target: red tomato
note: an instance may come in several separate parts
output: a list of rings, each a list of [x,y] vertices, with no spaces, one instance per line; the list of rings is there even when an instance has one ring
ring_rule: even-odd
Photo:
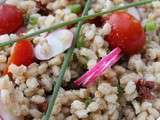
[[[108,42],[112,49],[117,47],[121,48],[124,53],[128,55],[131,55],[140,52],[144,46],[145,42],[145,33],[143,27],[142,27],[140,22],[137,20],[131,15],[125,12],[116,12],[118,13],[114,13],[110,16],[106,18],[106,22],[110,23],[112,26],[112,30],[110,34],[106,36],[106,41],[108,41]]]
[[[23,25],[23,15],[21,11],[14,6],[13,5],[3,4],[4,5],[0,5],[0,35],[4,34],[8,34],[10,33],[17,32],[15,31]]]
[[[11,51],[11,55],[8,59],[8,66],[11,64],[14,64],[18,66],[23,65],[27,66],[34,62],[35,59],[33,47],[30,41],[26,40],[23,40],[19,42],[14,45]],[[6,74],[11,75],[8,71],[8,67],[4,70],[4,75]]]
[[[27,66],[34,62],[35,59],[34,54],[33,46],[31,42],[27,40],[23,40],[15,44],[15,46],[13,46],[11,53],[10,60],[10,64],[15,64],[19,66],[19,65],[23,65]]]

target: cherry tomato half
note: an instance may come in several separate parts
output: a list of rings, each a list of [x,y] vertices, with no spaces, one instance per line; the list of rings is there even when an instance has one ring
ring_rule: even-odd
[[[0,35],[4,34],[8,34],[11,33],[16,32],[16,29],[17,31],[19,27],[20,28],[23,24],[23,16],[22,12],[18,9],[17,10],[16,6],[5,4],[1,5],[0,6]]]
[[[11,51],[11,55],[8,59],[8,66],[11,65],[9,64],[14,64],[18,66],[23,65],[27,66],[31,64],[35,61],[35,57],[32,43],[30,41],[26,40],[23,40],[17,43],[13,46]],[[7,67],[4,71],[4,75],[5,74],[11,75],[10,74],[8,71],[8,67]]]
[[[111,24],[112,26],[112,30],[110,34],[105,37],[106,41],[108,41],[108,42],[112,49],[117,47],[121,48],[124,53],[128,55],[131,55],[140,52],[144,46],[145,42],[145,33],[143,27],[142,27],[140,22],[137,20],[131,15],[125,12],[116,12],[109,16],[110,17],[105,18],[105,21]]]
[[[31,42],[27,40],[23,40],[15,44],[15,46],[13,46],[10,58],[10,63],[12,64],[21,65],[25,65],[27,66],[34,62],[35,56],[34,58],[34,53],[33,46]]]

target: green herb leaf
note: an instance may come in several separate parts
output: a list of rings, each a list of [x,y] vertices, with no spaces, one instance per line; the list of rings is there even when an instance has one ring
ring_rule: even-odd
[[[92,102],[92,98],[91,97],[87,97],[89,98],[86,98],[85,103],[85,107],[86,109],[91,102]]]
[[[81,35],[78,40],[76,46],[78,48],[84,47],[85,43],[84,39],[85,41],[85,37],[82,35]]]
[[[24,18],[24,24],[27,25],[29,21],[29,15],[25,15]]]
[[[29,18],[29,22],[32,26],[37,25],[38,21],[38,18],[34,16],[32,16]]]
[[[157,28],[157,23],[155,21],[151,20],[149,21],[147,21],[145,25],[145,27],[146,31],[151,32],[155,31]]]
[[[123,95],[125,91],[124,92],[124,88],[120,85],[117,86],[118,90],[118,95],[121,96]]]
[[[74,5],[69,5],[68,7],[71,11],[72,12],[77,14],[81,12],[82,10],[81,5],[79,4],[72,4]]]

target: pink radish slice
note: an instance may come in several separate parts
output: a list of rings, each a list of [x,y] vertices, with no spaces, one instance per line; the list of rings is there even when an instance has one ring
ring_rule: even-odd
[[[57,55],[62,53],[70,47],[72,43],[73,39],[73,34],[70,30],[66,29],[61,29],[57,30],[51,33],[43,39],[46,40],[47,45],[48,43],[48,49],[50,49],[46,52],[43,45],[44,45],[43,42],[45,42],[46,41],[40,41],[43,43],[41,43],[37,44],[35,48],[34,49],[36,58],[40,60],[47,60],[51,58],[56,56]]]
[[[116,48],[106,56],[99,61],[96,65],[97,66],[95,66],[81,77],[79,80],[78,80],[74,82],[78,85],[80,85],[83,81],[84,80],[88,77],[86,76],[91,76],[94,72],[95,71],[105,63],[107,62],[105,61],[109,61],[114,55],[119,54],[120,54],[121,51],[120,48]]]
[[[104,71],[108,68],[110,68],[110,66],[114,65],[120,58],[121,57],[120,52],[121,54],[121,50],[120,48],[116,48],[112,51],[98,62],[95,66],[84,74],[84,75],[74,82],[75,84],[79,86],[80,85],[82,84],[84,86],[89,85],[87,84],[93,81],[95,81],[95,80],[98,76],[102,75]]]
[[[103,67],[97,70],[99,72],[95,72],[94,76],[92,76],[92,78],[87,81],[86,80],[83,84],[83,86],[86,86],[84,87],[88,86],[96,81],[97,77],[102,76],[100,75],[104,75],[103,74],[106,70],[110,69],[112,65],[113,65],[117,62],[118,62],[122,55],[116,55],[118,56],[114,56],[112,59],[102,66]]]
[[[92,77],[89,78],[91,79],[88,79],[83,82],[83,86],[87,86],[91,83],[95,82],[96,78],[102,75],[104,72],[105,71],[109,69],[110,69],[110,67],[116,63],[121,57],[121,55],[115,55],[115,56],[111,58],[113,59],[111,59],[102,65],[101,64],[101,68],[98,68],[94,73]]]
[[[101,66],[104,62],[105,64],[107,60],[108,61],[115,55],[120,54],[121,50],[120,48],[116,48],[109,53],[109,54],[104,57],[92,68],[88,71],[81,77],[77,80],[76,79],[75,84],[80,85],[81,85],[81,84],[83,81],[84,80],[89,76],[94,73],[94,72],[97,68],[101,67]]]

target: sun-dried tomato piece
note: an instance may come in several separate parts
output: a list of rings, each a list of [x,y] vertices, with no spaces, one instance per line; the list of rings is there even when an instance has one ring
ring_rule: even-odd
[[[40,104],[38,104],[38,109],[42,112],[46,112],[48,107],[48,102],[46,101]]]
[[[102,26],[104,23],[102,17],[96,17],[96,18],[86,21],[87,22],[91,24],[95,24],[97,28],[98,27],[102,27]]]
[[[51,10],[50,10],[46,8],[46,4],[43,4],[39,1],[36,2],[36,3],[38,10],[39,8],[38,13],[42,15],[47,16],[50,14],[51,14]]]
[[[152,93],[153,89],[154,91],[155,83],[153,81],[139,80],[136,82],[136,88],[138,92],[140,100],[141,99],[150,99],[148,100],[154,99],[154,95]]]

